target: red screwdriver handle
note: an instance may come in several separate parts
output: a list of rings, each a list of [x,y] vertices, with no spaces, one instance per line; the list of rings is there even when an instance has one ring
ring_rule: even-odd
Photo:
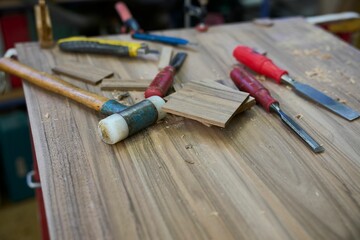
[[[279,84],[281,80],[281,76],[288,73],[288,72],[278,67],[268,58],[258,53],[251,48],[250,48],[246,46],[242,46],[240,45],[235,48],[233,52],[233,56],[240,62],[254,71],[260,74],[275,80]]]
[[[155,96],[164,97],[167,92],[172,85],[174,77],[176,70],[175,68],[171,66],[167,66],[162,70],[158,73],[145,92],[145,98],[147,98],[151,96]]]
[[[245,71],[245,70],[238,67],[236,67],[231,71],[230,76],[233,81],[238,88],[238,89],[249,93],[267,112],[270,112],[270,105],[274,103],[279,103],[273,98],[272,98],[268,90],[258,81],[249,73]]]
[[[116,9],[122,21],[124,22],[128,21],[128,20],[133,18],[132,15],[127,7],[125,3],[121,2],[117,2],[115,6]]]

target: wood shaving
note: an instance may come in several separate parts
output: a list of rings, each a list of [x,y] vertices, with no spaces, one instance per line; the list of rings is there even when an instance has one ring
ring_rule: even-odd
[[[255,25],[266,27],[270,27],[274,25],[274,23],[271,19],[265,18],[261,18],[263,19],[254,19],[253,22]]]
[[[343,99],[337,98],[336,100],[340,103],[346,104],[347,102],[347,101]]]
[[[216,211],[214,211],[210,213],[210,216],[218,216],[220,214]]]
[[[196,162],[192,161],[194,160],[184,159],[185,162],[190,164],[194,164]]]
[[[187,149],[192,149],[193,147],[193,145],[191,144],[189,144],[184,147]]]
[[[267,78],[263,75],[255,75],[255,78],[259,81],[265,81],[266,79]]]
[[[332,58],[332,55],[328,54],[323,54],[321,57],[321,59],[326,60],[328,60]]]
[[[331,82],[331,81],[324,70],[318,67],[315,67],[315,68],[309,71],[306,71],[305,73],[307,76],[313,78],[311,77],[316,77],[316,79],[321,80],[325,82]]]
[[[127,92],[120,94],[117,96],[117,100],[122,100],[130,96],[131,95]]]
[[[295,117],[295,118],[300,119],[304,118],[303,117],[303,115],[301,114],[297,114]]]
[[[292,51],[292,55],[298,56],[302,56],[303,54],[304,53],[300,50],[296,49]]]
[[[320,51],[317,49],[312,49],[308,50],[304,50],[304,55],[309,56],[313,56],[320,55]]]

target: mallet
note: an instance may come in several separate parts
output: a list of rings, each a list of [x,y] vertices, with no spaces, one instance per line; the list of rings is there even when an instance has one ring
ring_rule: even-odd
[[[0,58],[0,70],[10,74],[15,75],[33,84],[45,89],[64,96],[106,115],[111,115],[99,122],[99,132],[103,141],[109,144],[114,144],[139,131],[153,124],[157,121],[165,117],[166,114],[160,109],[165,102],[162,98],[155,96],[144,100],[132,106],[128,107],[115,101],[84,90],[73,85],[53,75],[44,72],[40,72],[15,60],[8,58]]]

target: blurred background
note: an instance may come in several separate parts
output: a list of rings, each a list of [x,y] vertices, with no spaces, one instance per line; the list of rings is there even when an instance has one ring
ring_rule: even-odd
[[[193,13],[200,9],[201,3],[205,4],[206,10],[204,20],[209,26],[228,23],[250,21],[261,18],[279,18],[293,16],[316,16],[333,13],[352,12],[355,17],[349,21],[332,21],[319,24],[323,28],[356,47],[360,46],[359,36],[360,24],[358,14],[360,10],[360,0],[354,0],[215,0],[204,1],[186,0],[129,0],[125,2],[131,11],[133,16],[145,31],[191,27],[195,27],[199,22],[199,16]],[[41,225],[45,221],[41,216],[41,210],[35,197],[41,197],[41,192],[34,190],[38,176],[32,176],[31,172],[35,162],[33,157],[29,126],[21,80],[15,77],[0,73],[0,239],[41,239]],[[109,0],[48,0],[46,3],[50,11],[54,40],[75,35],[93,36],[100,35],[119,34],[123,28],[122,23],[114,7],[117,1]],[[20,42],[37,41],[34,8],[38,0],[0,0],[0,52],[2,56],[6,50],[14,47],[15,43]],[[30,187],[26,180],[34,180]]]

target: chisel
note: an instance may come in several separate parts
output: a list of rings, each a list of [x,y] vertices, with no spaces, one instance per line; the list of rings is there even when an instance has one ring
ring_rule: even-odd
[[[291,86],[294,91],[298,94],[317,103],[331,111],[346,119],[350,121],[354,120],[360,116],[360,114],[349,107],[333,99],[321,92],[310,86],[306,84],[300,83],[295,80],[289,76],[288,72],[282,69],[277,66],[268,58],[258,53],[251,48],[244,46],[237,46],[233,52],[233,56],[240,62],[251,69],[258,73],[266,76],[273,79],[278,83],[283,83]]]
[[[166,67],[159,72],[146,90],[144,96],[145,94],[145,98],[147,98],[151,96],[155,96],[164,97],[167,92],[172,85],[174,77],[176,73],[182,65],[185,60],[187,56],[187,53],[183,52],[178,52],[175,56],[171,61],[169,66]]]
[[[260,104],[267,112],[272,112],[276,113],[285,124],[293,131],[310,147],[312,151],[316,153],[320,153],[324,151],[324,148],[318,143],[304,130],[300,126],[281,110],[278,101],[273,98],[265,87],[251,75],[243,69],[236,67],[231,71],[230,76],[233,81],[238,88],[243,91],[248,92],[251,96],[255,98],[256,102]]]
[[[116,40],[104,39],[95,38],[79,37],[69,37],[71,38],[60,39],[58,42],[59,48],[63,51],[69,52],[84,53],[104,54],[109,55],[113,55],[123,57],[136,57],[139,55],[143,55],[147,54],[152,53],[158,54],[158,51],[149,49],[148,45],[144,43],[132,42]]]

